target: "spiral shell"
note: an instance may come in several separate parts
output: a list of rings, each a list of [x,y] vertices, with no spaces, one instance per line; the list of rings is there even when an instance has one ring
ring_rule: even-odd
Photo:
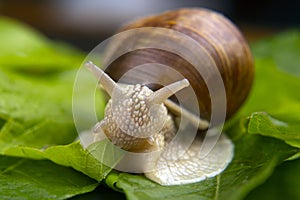
[[[120,31],[124,31],[144,27],[158,27],[171,29],[182,33],[192,38],[206,50],[218,69],[224,83],[227,101],[227,107],[226,118],[231,117],[239,108],[245,100],[249,93],[253,81],[254,73],[254,65],[252,56],[248,45],[239,30],[230,21],[220,14],[210,10],[197,8],[198,9],[182,9],[166,12],[162,14],[139,19],[123,27]],[[106,68],[106,72],[115,80],[119,80],[124,73],[138,65],[149,63],[159,63],[170,66],[187,78],[191,85],[197,96],[201,113],[201,118],[209,119],[211,115],[211,98],[207,86],[199,72],[190,63],[180,56],[170,52],[159,49],[150,49],[140,49],[129,52],[121,56],[115,60]],[[164,75],[161,73],[157,73],[157,79],[163,79]],[[158,86],[154,84],[151,89],[156,90]],[[113,54],[113,51],[108,54]],[[174,83],[174,80],[169,81]],[[120,43],[115,45],[122,45]]]

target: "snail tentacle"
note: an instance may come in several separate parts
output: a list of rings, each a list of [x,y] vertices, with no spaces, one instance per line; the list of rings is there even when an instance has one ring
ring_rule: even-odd
[[[122,90],[120,88],[114,80],[110,77],[102,70],[92,62],[90,61],[89,61],[85,63],[85,67],[89,69],[99,81],[99,82],[102,86],[105,91],[111,96],[112,96],[113,91],[118,91]]]
[[[178,81],[170,84],[154,92],[149,99],[149,103],[150,102],[154,104],[160,104],[162,103],[171,96],[175,94],[177,92],[190,85],[188,80],[187,79],[183,79],[183,80]]]

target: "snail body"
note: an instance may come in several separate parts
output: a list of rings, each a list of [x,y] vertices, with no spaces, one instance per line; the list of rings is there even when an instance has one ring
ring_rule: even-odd
[[[216,136],[214,143],[209,144],[210,150],[203,156],[199,146],[206,141],[201,137],[197,137],[188,148],[184,147],[184,142],[176,141],[174,146],[172,142],[180,128],[175,118],[179,116],[186,119],[195,128],[203,131],[216,125],[209,121],[212,115],[212,98],[218,98],[218,94],[210,98],[210,91],[206,81],[214,82],[216,77],[221,77],[225,91],[227,103],[226,118],[230,117],[235,113],[245,100],[250,90],[253,79],[254,71],[253,62],[249,47],[235,26],[220,14],[204,9],[181,9],[154,16],[140,19],[123,27],[121,31],[135,30],[145,27],[155,27],[173,30],[182,34],[186,35],[205,50],[205,54],[216,67],[215,71],[207,66],[196,66],[178,54],[161,49],[149,48],[135,48],[111,61],[104,61],[105,72],[90,62],[86,63],[86,67],[95,75],[104,89],[109,94],[110,98],[106,107],[104,119],[95,125],[94,131],[95,135],[94,140],[98,141],[105,136],[115,145],[127,151],[137,153],[146,153],[156,151],[162,151],[161,155],[148,165],[153,165],[153,171],[145,172],[147,177],[163,185],[170,185],[196,182],[219,174],[227,167],[233,156],[233,143],[225,136]],[[141,40],[132,37],[124,37],[124,41],[112,41],[105,55],[104,60],[111,60],[118,52],[126,42],[134,46],[135,41],[144,43],[174,36],[168,35],[158,38],[156,32],[151,32]],[[201,111],[199,117],[189,103],[185,100],[178,105],[174,95],[185,90],[190,85],[195,92],[198,106]],[[180,74],[181,76],[166,75],[170,71],[157,68],[153,71],[146,64],[155,64],[157,63],[168,66]],[[139,75],[122,78],[125,74],[137,66],[144,67]],[[177,48],[192,48],[181,41],[178,41]],[[202,77],[201,71],[202,67],[204,71],[208,71],[209,77]],[[140,80],[149,79],[151,84],[138,83]],[[184,125],[183,132],[190,132],[188,126]],[[121,79],[125,86],[114,82]],[[203,64],[207,63],[203,57]],[[195,49],[188,50],[193,53]],[[165,84],[160,84],[162,79]],[[186,96],[187,101],[190,96]],[[190,133],[185,133],[187,137]],[[219,88],[215,88],[217,92]],[[170,144],[169,148],[165,149]]]

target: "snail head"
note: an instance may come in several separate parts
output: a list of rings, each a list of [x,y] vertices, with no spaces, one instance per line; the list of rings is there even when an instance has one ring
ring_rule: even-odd
[[[109,103],[111,104],[112,119],[123,132],[134,137],[144,138],[149,137],[162,130],[166,121],[168,114],[167,109],[163,103],[171,96],[189,85],[188,79],[184,79],[170,84],[154,92],[146,86],[138,84],[134,85],[127,85],[123,86],[119,85],[98,67],[91,62],[87,62],[85,65],[97,78],[105,91],[110,95],[111,99]]]

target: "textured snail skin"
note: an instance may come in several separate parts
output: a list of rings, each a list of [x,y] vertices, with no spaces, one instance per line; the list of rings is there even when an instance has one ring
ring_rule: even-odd
[[[171,116],[167,114],[167,109],[162,103],[157,107],[158,117],[151,120],[148,107],[145,102],[149,96],[154,93],[150,89],[145,86],[137,85],[129,85],[122,89],[122,97],[121,101],[113,103],[111,98],[106,106],[104,119],[96,125],[97,129],[94,129],[96,138],[98,132],[102,132],[111,140],[113,144],[127,151],[139,153],[155,151],[163,149],[165,143],[172,139],[176,132],[175,126]],[[137,137],[143,133],[148,133],[147,137]]]
[[[175,161],[170,158],[173,154],[169,152],[178,152],[178,149],[182,149],[182,144],[179,143],[171,149],[169,151],[163,152],[155,164],[155,171],[145,173],[146,177],[162,185],[177,185],[193,183],[197,182],[202,181],[208,178],[213,177],[221,173],[228,165],[231,161],[233,157],[234,153],[234,146],[231,141],[223,134],[218,141],[211,150],[206,156],[201,158],[201,151],[199,151],[199,148],[202,144],[203,140],[195,140],[188,150],[179,158]]]
[[[248,45],[238,29],[227,19],[222,15],[206,9],[178,9],[180,10],[170,11],[159,15],[143,18],[133,22],[122,28],[121,31],[144,27],[161,27],[175,30],[185,34],[192,38],[205,48],[215,63],[222,77],[226,91],[227,105],[226,119],[230,117],[235,113],[245,100],[249,93],[253,81],[254,73],[254,68],[253,59]],[[123,55],[109,65],[106,71],[114,80],[118,80],[125,72],[138,65],[149,63],[159,63],[170,66],[179,72],[187,78],[197,95],[202,118],[206,119],[210,119],[211,113],[211,101],[209,92],[203,79],[196,69],[184,59],[173,53],[157,49],[145,49],[141,50],[136,50]],[[164,74],[156,74],[162,78]],[[158,88],[150,88],[155,90]]]
[[[84,64],[95,76],[103,87],[103,88],[111,97],[105,108],[105,117],[95,125],[93,132],[95,133],[94,142],[102,140],[104,135],[115,145],[123,149],[131,152],[140,153],[155,151],[162,151],[166,143],[170,142],[175,135],[176,131],[175,124],[171,116],[168,112],[163,102],[167,100],[168,98],[189,85],[187,78],[170,84],[154,92],[146,86],[143,86],[139,84],[133,85],[123,85],[123,87],[114,82],[106,73],[90,61],[89,61]]]

